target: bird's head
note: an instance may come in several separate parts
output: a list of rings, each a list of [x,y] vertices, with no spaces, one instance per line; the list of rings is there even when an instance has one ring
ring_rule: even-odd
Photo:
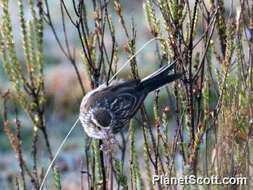
[[[100,139],[105,139],[111,132],[112,117],[109,111],[103,108],[95,108],[93,109],[92,109],[87,112],[83,111],[84,112],[80,112],[79,118],[85,131],[87,134],[89,136],[93,138]]]

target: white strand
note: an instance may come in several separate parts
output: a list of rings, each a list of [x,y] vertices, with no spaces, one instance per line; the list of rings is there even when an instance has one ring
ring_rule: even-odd
[[[71,133],[77,124],[77,123],[79,120],[79,118],[78,118],[73,125],[64,139],[57,150],[57,151],[53,159],[48,167],[48,168],[43,179],[41,184],[39,190],[42,190],[44,184],[49,173],[51,169],[53,164],[55,161],[57,157],[60,152],[60,151],[68,138]]]
[[[109,82],[110,83],[117,75],[128,63],[142,51],[148,44],[155,40],[160,39],[162,38],[156,37],[155,37],[151,39],[144,44],[143,45],[139,50],[138,48],[138,51],[127,60],[121,67],[112,77]]]

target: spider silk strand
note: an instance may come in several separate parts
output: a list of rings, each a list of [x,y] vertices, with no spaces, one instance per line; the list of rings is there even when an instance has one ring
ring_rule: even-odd
[[[140,49],[139,48],[137,52],[136,50],[136,53],[129,58],[117,71],[112,77],[109,81],[109,83],[117,76],[119,72],[121,72],[126,65],[135,57],[148,45],[155,40],[158,40],[162,38],[159,37],[155,37],[151,39],[144,44],[143,45]]]
[[[63,146],[71,133],[76,126],[79,120],[79,118],[78,118],[73,125],[66,136],[65,137],[64,139],[57,150],[55,155],[53,159],[49,165],[46,172],[41,184],[39,190],[42,190],[45,183],[47,177],[53,165]]]

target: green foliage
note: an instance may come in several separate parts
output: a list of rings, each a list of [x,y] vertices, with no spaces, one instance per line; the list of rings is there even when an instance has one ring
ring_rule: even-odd
[[[131,182],[131,189],[135,189],[139,190],[144,189],[144,186],[143,181],[141,175],[138,158],[135,146],[136,140],[135,133],[136,135],[136,127],[133,121],[131,121],[129,132],[130,136],[129,135],[130,145],[130,164]]]
[[[127,190],[128,189],[127,176],[125,176],[124,171],[124,166],[122,161],[116,160],[115,161],[115,168],[116,172],[117,180],[120,186],[123,190]]]
[[[27,23],[24,16],[24,12],[23,1],[19,0],[18,2],[19,6],[19,14],[20,26],[22,41],[22,47],[24,55],[24,59],[25,65],[23,64],[21,59],[18,58],[16,51],[15,41],[13,31],[16,31],[18,29],[12,27],[10,14],[8,10],[9,1],[1,1],[3,13],[2,18],[2,25],[0,39],[2,60],[4,64],[4,67],[9,78],[15,88],[16,94],[16,98],[19,103],[27,113],[30,117],[33,122],[35,127],[43,127],[43,122],[42,113],[43,115],[45,101],[44,96],[44,87],[43,64],[42,60],[43,34],[43,24],[42,17],[41,13],[42,5],[40,1],[38,3],[39,13],[36,13],[31,0],[29,3],[31,8],[32,14],[32,18]]]
[[[157,36],[159,32],[160,26],[159,27],[159,22],[156,17],[155,12],[152,1],[151,0],[147,0],[145,4],[144,2],[144,10],[146,14],[146,18],[149,26],[150,28],[150,32],[155,36]]]
[[[95,183],[95,188],[98,189],[103,189],[103,185],[102,187],[103,181],[103,175],[101,159],[100,150],[99,142],[98,140],[94,140],[93,142],[93,146],[95,162],[95,179],[93,179]]]
[[[56,169],[54,169],[54,178],[56,190],[61,190],[62,189],[61,184],[61,179],[60,172]]]
[[[33,124],[30,136],[31,138],[31,147],[32,163],[27,164],[27,163],[23,158],[23,148],[18,142],[22,143],[22,139],[20,130],[21,124],[16,115],[16,127],[19,132],[14,142],[14,136],[7,116],[8,114],[7,102],[9,95],[9,91],[3,96],[4,104],[4,129],[13,148],[17,157],[19,163],[21,180],[23,189],[26,190],[26,180],[25,175],[28,175],[34,188],[38,189],[40,184],[39,173],[37,165],[37,156],[38,130],[42,131],[48,153],[51,160],[53,158],[46,128],[44,115],[45,109],[44,83],[43,62],[43,17],[42,13],[43,5],[41,0],[38,0],[35,5],[33,1],[29,0],[29,10],[31,14],[31,18],[25,18],[25,12],[24,3],[22,0],[18,0],[18,15],[20,27],[19,29],[12,25],[12,14],[9,9],[10,2],[7,0],[0,1],[2,16],[1,14],[0,43],[0,57],[7,75],[12,84],[14,91],[12,95],[20,106],[24,112],[26,112]],[[18,31],[21,31],[22,48],[18,46],[13,34]],[[28,167],[32,165],[32,169]]]

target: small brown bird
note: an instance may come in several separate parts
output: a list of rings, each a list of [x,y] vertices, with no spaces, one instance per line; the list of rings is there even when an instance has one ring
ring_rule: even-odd
[[[86,94],[82,101],[80,108],[80,113],[79,118],[81,122],[84,129],[88,136],[99,139],[103,139],[107,137],[109,133],[117,133],[125,127],[129,125],[130,120],[135,114],[138,110],[142,104],[149,92],[156,90],[164,85],[180,78],[183,75],[179,73],[169,75],[169,73],[174,67],[175,63],[169,65],[165,65],[155,72],[145,78],[141,80],[132,80],[128,81],[118,80],[113,80],[109,85],[103,84]]]

